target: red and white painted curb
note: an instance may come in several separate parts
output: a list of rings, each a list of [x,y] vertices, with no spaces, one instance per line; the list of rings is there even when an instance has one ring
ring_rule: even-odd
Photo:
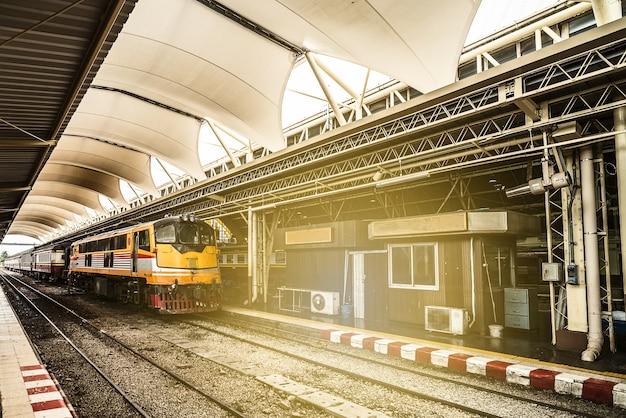
[[[23,366],[20,368],[33,411],[35,417],[58,418],[69,418],[74,417],[56,384],[43,365],[38,364],[30,366]]]
[[[566,372],[555,371],[524,364],[520,364],[462,353],[446,349],[435,348],[424,345],[404,342],[362,334],[330,329],[321,329],[321,338],[334,342],[362,349],[368,349],[386,355],[396,356],[409,360],[485,376],[510,383],[533,387],[538,389],[549,390],[566,395],[570,395],[600,404],[612,405],[626,408],[626,383],[617,379],[612,381]]]

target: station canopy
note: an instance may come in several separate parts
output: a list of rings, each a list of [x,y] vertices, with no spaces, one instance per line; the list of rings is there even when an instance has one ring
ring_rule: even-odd
[[[46,150],[32,161],[25,161],[21,169],[30,171],[23,184],[16,184],[9,164],[1,167],[3,196],[10,181],[14,199],[0,198],[0,238],[7,234],[27,235],[43,241],[52,233],[103,211],[100,195],[120,206],[128,205],[120,190],[120,179],[146,194],[159,195],[151,173],[151,161],[155,158],[181,170],[198,181],[207,178],[198,151],[198,137],[203,126],[273,152],[284,149],[282,109],[287,83],[297,61],[305,56],[323,56],[354,63],[398,80],[425,94],[455,81],[459,56],[481,0],[356,0],[352,1],[252,0],[145,0],[117,2],[117,11],[107,16],[107,23],[84,17],[92,9],[108,2],[93,0],[70,2],[15,0],[1,6],[0,57],[11,57],[12,68],[0,69],[0,96],[0,142],[25,138],[42,142]],[[84,36],[83,63],[89,55],[100,54],[103,60],[93,60],[88,70],[76,68],[72,82],[54,85],[56,68],[46,69],[47,61],[62,68],[66,50],[77,49],[74,38]],[[34,135],[33,121],[38,119],[37,97],[54,95],[68,106],[66,115],[57,107],[57,115]],[[12,118],[17,112],[16,97],[36,83],[53,88],[33,94],[30,102],[20,104],[23,116]],[[110,24],[97,51],[92,51],[95,26]],[[77,25],[76,15],[81,18],[85,35],[67,33],[69,25]],[[8,152],[24,150],[6,145],[4,159],[10,160]],[[56,46],[47,48],[44,39],[55,39]],[[120,22],[125,7],[129,12],[127,20]],[[85,75],[77,88],[75,78]]]

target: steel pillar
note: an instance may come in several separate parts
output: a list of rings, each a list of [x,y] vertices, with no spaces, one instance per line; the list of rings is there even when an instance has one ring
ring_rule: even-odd
[[[620,241],[620,248],[622,252],[626,249],[626,210],[620,210],[626,207],[626,132],[626,107],[621,107],[614,110],[614,128],[616,132],[620,132],[615,137],[616,172],[618,188],[618,198],[620,233],[619,231]],[[622,257],[622,264],[621,268],[623,284],[623,291],[626,301],[626,277],[624,273],[626,272],[626,257]]]

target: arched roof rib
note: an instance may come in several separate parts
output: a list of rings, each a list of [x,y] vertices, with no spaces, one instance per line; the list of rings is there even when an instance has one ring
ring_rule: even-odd
[[[354,2],[323,0],[312,2],[297,0],[260,0],[253,2],[224,0],[220,3],[201,0],[139,0],[79,103],[50,157],[21,208],[30,218],[12,223],[10,233],[41,231],[43,235],[62,218],[72,220],[74,214],[84,216],[86,212],[75,207],[80,204],[102,213],[98,195],[104,195],[122,207],[128,205],[120,192],[119,181],[124,180],[148,193],[159,196],[150,172],[150,160],[153,156],[182,170],[198,181],[206,178],[198,153],[198,138],[203,119],[207,119],[219,129],[275,152],[286,147],[281,118],[285,89],[298,53],[320,54],[349,61],[391,76],[424,93],[455,82],[459,54],[481,0],[439,0],[435,8],[428,0],[370,0]],[[31,221],[42,200],[47,197],[69,201],[68,205],[53,205],[50,216],[42,215],[44,228],[36,229]]]

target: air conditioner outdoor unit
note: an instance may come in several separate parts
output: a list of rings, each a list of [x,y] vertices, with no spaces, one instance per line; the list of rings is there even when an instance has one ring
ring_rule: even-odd
[[[425,306],[425,329],[429,331],[436,331],[459,335],[465,335],[468,331],[469,315],[466,309],[435,306]]]
[[[311,293],[311,313],[317,313],[331,315],[337,315],[339,311],[339,292],[313,291]]]

